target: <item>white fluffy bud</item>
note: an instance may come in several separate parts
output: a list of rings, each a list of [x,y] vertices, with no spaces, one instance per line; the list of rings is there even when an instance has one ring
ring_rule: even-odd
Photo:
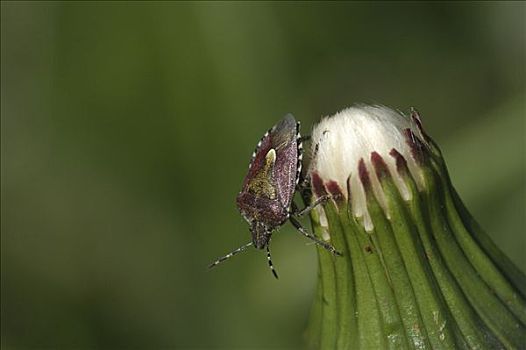
[[[357,218],[362,218],[365,229],[369,231],[373,229],[373,224],[369,215],[365,198],[365,192],[359,174],[359,163],[362,158],[367,168],[374,193],[381,206],[385,208],[385,197],[371,162],[371,154],[376,151],[384,160],[402,196],[406,200],[411,199],[411,195],[397,171],[395,158],[390,154],[393,149],[403,156],[412,175],[419,187],[423,185],[419,167],[412,154],[413,148],[407,137],[417,137],[423,143],[425,139],[415,120],[386,107],[380,106],[356,106],[344,110],[330,117],[326,117],[314,127],[312,134],[312,158],[309,173],[316,172],[324,182],[335,181],[352,204],[353,213]],[[412,133],[406,131],[411,129]]]

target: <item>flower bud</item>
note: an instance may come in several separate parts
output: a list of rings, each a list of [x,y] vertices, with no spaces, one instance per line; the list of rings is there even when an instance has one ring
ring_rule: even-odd
[[[370,186],[382,207],[386,208],[385,196],[380,186],[373,162],[385,164],[403,198],[408,201],[412,196],[397,170],[397,159],[401,156],[406,162],[409,170],[419,188],[423,186],[422,176],[417,160],[413,153],[417,152],[424,138],[416,123],[397,112],[382,106],[363,106],[348,108],[331,117],[325,118],[314,127],[312,135],[312,151],[313,157],[310,167],[310,174],[314,173],[326,181],[334,181],[342,188],[347,190],[343,193],[346,199],[353,195],[352,208],[355,216],[363,219],[363,225],[368,232],[374,228],[366,204],[364,186]],[[374,153],[376,158],[371,158]],[[417,137],[420,143],[416,143]]]
[[[419,114],[413,109],[409,117],[383,106],[357,106],[342,111],[321,121],[312,132],[311,162],[308,173],[311,180],[313,199],[332,194],[332,199],[312,212],[311,219],[316,234],[331,242],[345,256],[334,257],[319,249],[320,280],[308,331],[310,344],[315,348],[359,349],[402,348],[519,348],[526,343],[526,277],[491,241],[470,216],[452,185],[439,148],[423,129]]]

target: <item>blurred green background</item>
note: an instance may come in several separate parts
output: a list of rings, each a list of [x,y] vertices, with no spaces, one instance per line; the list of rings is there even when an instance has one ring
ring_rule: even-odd
[[[289,111],[302,121],[304,133],[320,118],[357,102],[380,103],[406,111],[412,106],[419,108],[428,131],[442,147],[454,182],[476,218],[521,268],[525,269],[526,196],[525,115],[525,5],[520,3],[225,3],[199,3],[1,2],[1,344],[4,349],[45,348],[216,348],[229,349],[302,348],[302,336],[314,291],[317,261],[314,248],[287,224],[273,240],[273,259],[282,279],[276,281],[269,272],[263,252],[251,250],[209,273],[205,265],[250,239],[248,229],[234,205],[253,148],[264,132]]]

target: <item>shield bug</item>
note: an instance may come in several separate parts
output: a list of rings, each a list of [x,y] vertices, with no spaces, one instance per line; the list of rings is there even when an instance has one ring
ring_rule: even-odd
[[[335,248],[326,242],[320,240],[303,228],[297,217],[302,216],[327,198],[320,198],[311,205],[298,211],[293,199],[301,178],[302,156],[303,151],[300,130],[300,125],[290,113],[264,134],[252,156],[248,172],[243,182],[242,189],[238,195],[236,201],[241,214],[248,223],[252,237],[252,241],[211,263],[208,268],[214,267],[233,256],[243,251],[252,245],[258,249],[266,249],[269,267],[276,278],[278,277],[272,263],[269,245],[272,233],[288,221],[302,234],[334,254],[339,255]]]

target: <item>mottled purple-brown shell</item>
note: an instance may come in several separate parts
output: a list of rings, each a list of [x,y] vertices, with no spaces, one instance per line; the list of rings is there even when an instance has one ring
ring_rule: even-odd
[[[237,198],[237,204],[241,213],[250,225],[254,244],[258,248],[263,248],[268,244],[272,231],[279,227],[288,219],[293,198],[301,169],[301,146],[299,130],[299,125],[291,114],[289,114],[266,133],[258,144],[249,166],[249,170],[244,180],[242,189]]]

